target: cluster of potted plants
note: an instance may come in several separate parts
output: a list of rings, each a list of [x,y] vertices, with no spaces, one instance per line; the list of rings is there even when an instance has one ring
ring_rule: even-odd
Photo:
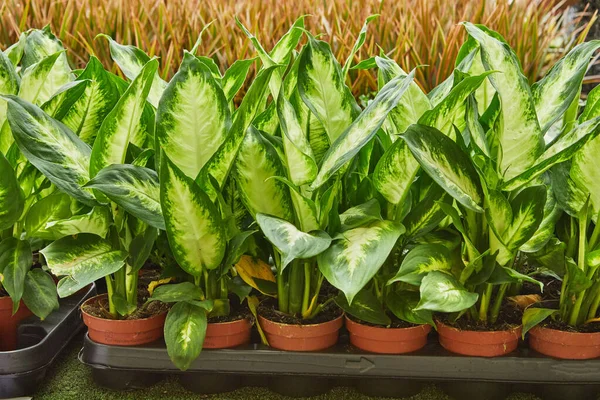
[[[329,46],[305,30],[302,16],[269,52],[239,21],[260,59],[237,60],[223,74],[212,58],[196,55],[202,33],[169,83],[158,76],[158,62],[139,49],[108,40],[112,56],[127,81],[108,71],[92,56],[84,71],[70,70],[61,44],[47,29],[30,31],[0,56],[0,167],[0,251],[1,295],[8,294],[15,319],[21,301],[42,319],[57,306],[56,293],[63,298],[104,277],[108,293],[86,301],[81,310],[92,341],[113,345],[142,345],[164,337],[169,355],[177,367],[185,371],[204,348],[227,348],[249,343],[253,322],[270,347],[293,351],[319,351],[335,345],[344,322],[353,345],[370,352],[397,354],[420,350],[432,329],[437,330],[442,346],[458,354],[494,357],[512,352],[527,331],[532,349],[562,359],[599,357],[600,255],[600,195],[594,157],[600,147],[600,89],[592,90],[584,107],[580,107],[581,82],[600,41],[586,42],[574,48],[539,81],[530,86],[512,49],[496,31],[464,22],[468,35],[456,62],[454,74],[428,94],[424,93],[409,74],[382,53],[353,65],[352,60],[365,40],[367,20],[346,63],[336,60]],[[355,69],[372,69],[381,88],[364,106],[353,97],[345,82]],[[557,299],[544,294],[544,282],[561,282]],[[251,67],[258,70],[246,93],[239,93]]]

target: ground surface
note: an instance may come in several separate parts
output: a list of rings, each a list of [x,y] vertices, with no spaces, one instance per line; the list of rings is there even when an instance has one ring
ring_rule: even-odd
[[[227,400],[277,400],[292,399],[260,388],[248,388],[225,394],[208,396],[195,394],[187,391],[180,385],[175,377],[171,377],[148,389],[129,392],[114,392],[97,386],[92,379],[90,371],[77,360],[77,354],[83,342],[79,336],[68,348],[50,370],[45,383],[35,396],[34,400],[135,400],[143,399],[152,400],[167,400],[171,399],[184,400],[192,399]],[[353,400],[376,400],[376,398],[363,395],[350,388],[337,388],[326,394],[309,399],[314,400],[332,400],[336,399]],[[452,400],[434,385],[433,385],[428,387],[418,395],[409,398],[408,400]],[[506,400],[539,400],[536,396],[513,394]]]

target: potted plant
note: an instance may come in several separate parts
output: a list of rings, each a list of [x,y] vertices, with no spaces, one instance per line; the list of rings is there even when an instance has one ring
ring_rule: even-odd
[[[434,128],[414,124],[401,136],[423,170],[455,200],[455,207],[440,204],[462,236],[464,267],[453,271],[428,273],[420,283],[421,301],[417,309],[435,309],[436,304],[447,303],[451,299],[461,299],[467,306],[464,312],[439,318],[437,322],[441,345],[460,354],[491,356],[506,354],[516,348],[521,331],[519,319],[503,319],[501,311],[509,285],[525,280],[537,282],[532,278],[517,271],[514,264],[515,257],[523,245],[539,240],[545,243],[550,237],[539,234],[541,230],[553,230],[553,224],[544,224],[548,187],[544,184],[543,175],[551,166],[569,159],[575,152],[598,133],[598,120],[580,124],[566,123],[558,139],[548,139],[549,145],[544,145],[544,134],[552,135],[551,127],[574,101],[593,48],[578,46],[551,70],[548,75],[531,89],[522,75],[519,64],[512,51],[497,34],[484,28],[465,23],[469,35],[478,45],[483,65],[487,70],[496,71],[488,76],[496,92],[486,112],[479,118],[476,98],[472,95],[466,106],[465,131],[456,130],[452,138]],[[555,91],[566,93],[559,103],[547,94]],[[450,278],[455,280],[461,285],[451,291],[445,289]]]
[[[558,165],[551,170],[553,187],[561,206],[568,214],[564,220],[564,228],[557,229],[558,243],[555,261],[562,278],[560,297],[558,302],[545,302],[533,305],[526,309],[523,316],[523,335],[529,331],[529,346],[538,352],[554,357],[568,359],[587,359],[600,357],[600,343],[597,332],[598,310],[600,302],[600,286],[598,274],[598,256],[600,228],[598,227],[599,197],[595,174],[594,160],[599,143],[598,138],[594,138],[576,153],[571,161]],[[599,87],[590,92],[586,106],[576,123],[582,125],[590,124],[597,125],[600,112],[598,105]]]
[[[145,167],[148,160],[147,154],[140,155],[139,147],[147,143],[154,116],[148,115],[146,99],[157,70],[157,61],[149,61],[130,85],[125,84],[92,59],[79,78],[88,85],[81,91],[78,84],[69,85],[52,103],[51,110],[82,111],[69,116],[80,121],[75,126],[84,127],[94,123],[99,116],[104,116],[95,139],[87,138],[93,142],[93,149],[65,124],[59,122],[37,106],[15,97],[8,98],[8,122],[21,152],[57,188],[98,213],[89,223],[94,224],[101,223],[103,230],[90,230],[86,226],[52,243],[41,251],[52,273],[63,278],[57,283],[59,297],[68,296],[100,278],[106,278],[108,294],[88,300],[82,307],[91,338],[102,343],[137,344],[155,340],[162,335],[162,326],[166,313],[164,307],[138,307],[144,303],[138,299],[137,272],[147,259],[159,229],[165,229],[158,197],[158,180],[156,172]],[[104,104],[112,99],[116,101],[111,109]],[[58,117],[68,118],[66,114],[54,114]],[[71,220],[77,226],[77,219],[74,215]],[[102,114],[108,108],[110,112]]]

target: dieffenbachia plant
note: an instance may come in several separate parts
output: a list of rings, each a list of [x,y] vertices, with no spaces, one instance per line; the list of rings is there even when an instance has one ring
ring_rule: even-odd
[[[41,250],[51,272],[62,278],[57,285],[59,297],[66,297],[98,279],[107,278],[109,313],[112,318],[125,318],[138,308],[138,271],[144,264],[152,248],[159,229],[164,229],[164,221],[160,207],[158,177],[157,173],[146,166],[153,153],[154,110],[147,99],[158,65],[156,60],[149,60],[130,84],[106,71],[94,57],[75,80],[62,86],[60,90],[39,107],[40,101],[12,96],[6,96],[8,122],[18,148],[30,163],[60,191],[38,202],[40,215],[57,221],[33,221],[40,234],[63,233],[58,240]],[[77,206],[65,205],[65,196],[71,197]]]
[[[455,200],[455,207],[439,203],[463,238],[463,268],[449,270],[444,268],[430,272],[422,278],[420,309],[436,310],[455,304],[455,311],[468,310],[468,316],[483,323],[495,323],[509,285],[526,280],[536,283],[534,279],[517,271],[514,262],[519,251],[535,251],[545,245],[552,236],[556,215],[554,202],[546,173],[552,166],[565,161],[600,132],[600,118],[584,122],[574,121],[569,111],[578,96],[582,80],[590,58],[600,43],[588,42],[576,47],[550,70],[546,77],[530,87],[524,76],[514,53],[498,34],[481,27],[464,23],[473,45],[495,91],[493,99],[480,117],[476,96],[470,96],[466,104],[463,130],[458,128],[447,132],[420,124],[411,126],[401,136],[422,169]],[[556,123],[562,124],[557,138],[545,142],[544,137]],[[457,282],[453,287],[448,281]]]
[[[568,325],[575,327],[598,320],[598,310],[600,306],[600,277],[597,270],[600,265],[600,225],[597,220],[600,210],[600,188],[598,184],[598,175],[595,159],[600,148],[600,138],[596,137],[583,146],[570,160],[554,167],[551,171],[553,190],[559,205],[567,213],[559,222],[557,229],[557,238],[547,247],[532,255],[533,259],[542,265],[552,268],[562,279],[562,284],[559,303],[556,308],[532,306],[525,310],[523,318],[524,333],[536,325],[550,317],[564,326]],[[585,107],[573,125],[597,124],[600,117],[600,87],[596,87],[589,93]],[[595,47],[600,47],[598,42]],[[578,115],[577,111],[572,115]]]

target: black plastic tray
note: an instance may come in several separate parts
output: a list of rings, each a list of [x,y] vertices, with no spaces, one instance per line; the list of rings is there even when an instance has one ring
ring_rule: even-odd
[[[79,307],[87,299],[97,294],[95,284],[86,289],[65,299],[60,299],[60,308],[42,321],[34,317],[28,318],[21,323],[18,329],[18,346],[16,351],[0,352],[0,399],[32,395],[44,378],[48,368],[63,349],[69,342],[83,327]]]
[[[322,352],[307,353],[278,351],[259,344],[255,344],[227,350],[204,350],[186,373],[181,373],[170,361],[163,341],[140,347],[120,347],[97,344],[86,336],[83,348],[79,355],[80,361],[92,368],[94,378],[99,385],[116,390],[136,389],[152,385],[168,374],[179,374],[182,385],[191,391],[205,394],[231,391],[243,386],[266,386],[279,393],[295,397],[316,395],[327,391],[334,386],[354,386],[367,395],[402,398],[417,394],[427,383],[438,382],[446,392],[457,399],[482,400],[503,399],[512,392],[528,392],[549,400],[596,400],[600,392],[600,360],[582,361],[557,360],[537,354],[523,345],[511,355],[498,358],[484,358],[460,356],[448,352],[439,345],[435,334],[431,334],[429,344],[420,351],[405,355],[377,355],[363,352],[347,344],[347,335],[341,334],[339,345]]]

